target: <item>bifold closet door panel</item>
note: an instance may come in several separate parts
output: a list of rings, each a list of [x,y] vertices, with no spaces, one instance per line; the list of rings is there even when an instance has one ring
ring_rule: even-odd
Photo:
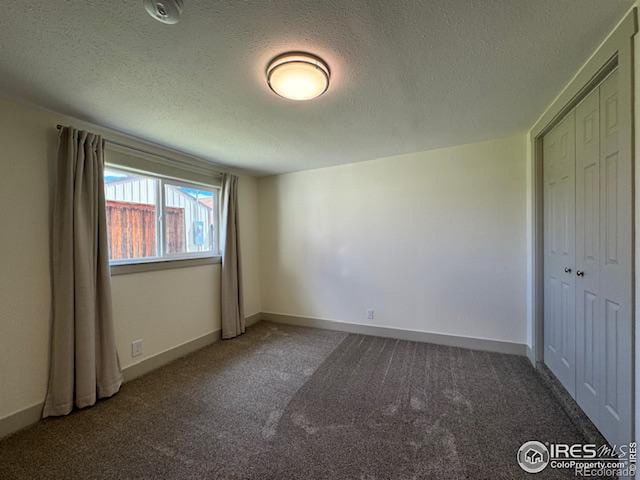
[[[589,272],[584,276],[576,276],[576,401],[598,427],[600,415],[600,400],[602,388],[601,362],[602,346],[601,339],[605,336],[600,314],[603,301],[600,294],[599,274],[600,262],[600,138],[599,115],[599,89],[594,89],[576,108],[576,273]]]
[[[544,261],[545,289],[545,362],[571,395],[575,397],[575,277],[573,272],[575,260],[575,113],[573,110],[543,138],[544,158],[543,173],[544,177],[545,231],[545,257]]]
[[[629,107],[620,101],[618,72],[614,71],[600,86],[600,281],[602,302],[599,318],[603,328],[601,360],[602,392],[600,403],[602,419],[598,426],[609,442],[620,444],[631,441],[632,425],[632,323],[632,173],[631,154],[620,139],[629,138],[631,126],[622,113]],[[584,280],[594,273],[589,270],[585,270]]]

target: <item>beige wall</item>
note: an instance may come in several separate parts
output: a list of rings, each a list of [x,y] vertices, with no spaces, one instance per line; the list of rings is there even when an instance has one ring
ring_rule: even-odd
[[[0,337],[0,419],[15,412],[42,402],[45,394],[48,363],[50,312],[49,245],[49,170],[55,155],[57,133],[55,127],[57,123],[71,123],[105,133],[103,129],[47,111],[0,98],[0,154],[2,169],[0,176]],[[113,297],[117,344],[122,366],[134,364],[131,354],[131,340],[144,338],[144,356],[134,358],[139,361],[219,329],[219,291],[220,265],[198,267],[118,276],[113,278]],[[241,241],[245,295],[245,312],[247,316],[260,312],[260,298],[257,254],[258,238],[257,179],[241,175],[239,197]],[[130,141],[111,132],[108,137],[173,157],[180,155]]]
[[[244,301],[245,317],[261,312],[260,276],[259,271],[259,217],[258,178],[244,175],[239,180],[239,203],[240,221],[238,226],[240,234],[242,268],[243,272]]]
[[[525,138],[523,134],[499,140],[259,179],[260,196],[262,307],[267,312],[328,319],[337,321],[525,343]],[[375,320],[367,320],[367,308],[375,309]]]

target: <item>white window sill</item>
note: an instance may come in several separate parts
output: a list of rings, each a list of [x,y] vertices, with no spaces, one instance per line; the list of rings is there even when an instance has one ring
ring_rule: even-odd
[[[212,257],[201,257],[181,259],[163,259],[151,261],[143,261],[138,263],[114,264],[110,265],[111,276],[130,274],[154,271],[167,270],[171,269],[193,267],[206,265],[221,264],[221,256],[214,256]]]

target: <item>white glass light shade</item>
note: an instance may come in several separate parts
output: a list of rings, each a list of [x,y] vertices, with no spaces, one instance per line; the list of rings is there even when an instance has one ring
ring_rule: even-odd
[[[271,89],[280,96],[293,100],[309,100],[320,96],[329,88],[330,72],[326,63],[319,58],[309,54],[301,53],[288,53],[275,58],[269,65],[267,69],[267,81]]]

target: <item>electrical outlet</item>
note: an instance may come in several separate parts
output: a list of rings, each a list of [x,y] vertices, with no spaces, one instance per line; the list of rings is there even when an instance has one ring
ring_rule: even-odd
[[[140,339],[138,340],[134,340],[131,345],[132,352],[131,353],[132,357],[136,357],[142,355],[143,351],[143,341],[144,340]]]
[[[368,309],[367,312],[367,319],[369,320],[373,320],[374,318],[375,313],[373,309]]]

